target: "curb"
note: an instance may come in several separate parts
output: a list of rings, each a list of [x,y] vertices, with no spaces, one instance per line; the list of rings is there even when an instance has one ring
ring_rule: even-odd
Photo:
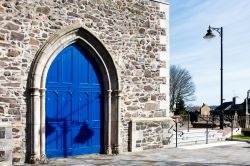
[[[228,138],[227,137],[226,141],[236,141],[245,142],[250,144],[250,140],[238,139],[232,138],[234,139]]]

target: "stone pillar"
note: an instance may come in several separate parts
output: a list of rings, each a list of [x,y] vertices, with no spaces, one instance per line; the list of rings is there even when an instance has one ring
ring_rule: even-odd
[[[46,128],[45,123],[45,95],[46,89],[40,89],[40,103],[41,101],[40,107],[41,105],[40,110],[41,108],[40,115],[40,147],[41,145],[40,150],[40,161],[43,163],[47,163],[47,158],[45,152],[45,140],[46,142],[45,133],[45,126]]]
[[[31,88],[31,95],[30,93],[31,101],[31,131],[31,155],[29,161],[31,163],[35,163],[39,160],[40,156],[40,93],[38,88]]]
[[[107,100],[107,108],[105,114],[105,120],[106,136],[105,134],[106,139],[105,144],[106,144],[104,148],[105,148],[105,152],[106,154],[110,154],[112,153],[111,144],[111,96],[112,90],[107,90],[105,94],[105,103]]]
[[[121,120],[121,113],[120,106],[121,94],[121,90],[115,90],[114,93],[115,91],[115,96],[117,100],[117,141],[116,139],[117,143],[116,145],[115,143],[114,151],[113,153],[117,154],[121,153],[121,136],[120,132]]]

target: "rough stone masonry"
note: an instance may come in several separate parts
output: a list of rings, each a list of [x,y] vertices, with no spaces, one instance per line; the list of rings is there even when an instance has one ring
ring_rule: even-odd
[[[120,128],[121,152],[125,152],[129,150],[138,148],[146,149],[163,147],[170,138],[164,138],[164,131],[171,127],[171,121],[169,118],[169,96],[168,98],[169,76],[168,72],[169,66],[169,49],[168,30],[169,26],[168,5],[164,0],[0,0],[0,118],[1,139],[6,139],[5,134],[11,128],[11,153],[13,163],[24,163],[27,157],[26,153],[29,148],[29,141],[26,136],[30,129],[27,126],[27,116],[29,92],[27,88],[28,76],[30,72],[31,65],[39,48],[45,44],[54,34],[61,30],[70,26],[79,25],[93,34],[106,47],[116,66],[119,77],[121,94],[120,107]],[[10,158],[3,156],[7,153],[2,142],[0,146],[0,163]],[[144,132],[138,134],[135,130]],[[166,137],[170,137],[168,133]]]

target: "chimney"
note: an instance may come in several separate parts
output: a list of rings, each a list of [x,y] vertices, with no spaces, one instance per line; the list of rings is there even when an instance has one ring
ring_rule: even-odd
[[[233,100],[232,106],[233,104],[233,106],[236,105],[236,97],[233,97],[232,101]]]

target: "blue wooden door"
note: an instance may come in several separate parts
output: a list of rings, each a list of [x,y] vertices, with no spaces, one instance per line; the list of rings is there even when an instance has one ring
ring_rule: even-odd
[[[102,145],[102,125],[103,110],[102,107],[102,87],[99,73],[94,64],[84,51],[80,49],[77,45],[70,45],[61,52],[59,54],[52,63],[49,69],[46,82],[46,153],[48,157],[61,157],[95,153],[100,153]]]

